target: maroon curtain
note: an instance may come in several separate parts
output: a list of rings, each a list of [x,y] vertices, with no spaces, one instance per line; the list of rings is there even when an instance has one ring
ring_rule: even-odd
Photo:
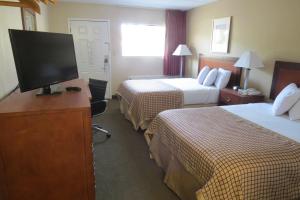
[[[173,53],[176,49],[179,44],[185,44],[186,42],[186,12],[182,11],[172,10],[167,10],[166,13],[166,41],[165,45],[164,62],[164,75],[175,76],[180,74],[180,57],[178,56],[174,56],[172,55]]]

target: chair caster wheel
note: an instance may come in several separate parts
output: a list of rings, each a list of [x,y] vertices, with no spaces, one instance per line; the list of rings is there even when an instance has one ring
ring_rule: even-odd
[[[108,139],[109,138],[112,136],[109,134],[106,135]]]

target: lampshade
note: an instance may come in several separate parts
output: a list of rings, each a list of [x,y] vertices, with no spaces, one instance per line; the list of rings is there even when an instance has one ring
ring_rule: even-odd
[[[188,46],[184,44],[180,44],[176,49],[173,54],[175,56],[185,56],[192,55],[192,54],[188,47],[186,47]]]
[[[239,59],[234,65],[235,67],[248,68],[248,69],[255,68],[260,68],[264,67],[264,66],[261,60],[255,52],[251,51],[247,51],[243,53]]]

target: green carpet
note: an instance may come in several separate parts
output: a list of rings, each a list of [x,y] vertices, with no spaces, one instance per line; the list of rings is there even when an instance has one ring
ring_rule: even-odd
[[[119,110],[119,106],[117,100],[111,100],[109,103],[108,109],[105,114],[94,118],[94,122],[95,122],[101,125],[112,133],[112,137],[110,139],[106,139],[105,135],[94,135],[94,157],[96,169],[95,171],[96,179],[96,192],[97,200],[176,200],[180,199],[163,183],[163,177],[164,175],[161,169],[156,165],[154,161],[149,159],[148,147],[141,132],[136,132],[133,128],[129,121],[126,120]]]

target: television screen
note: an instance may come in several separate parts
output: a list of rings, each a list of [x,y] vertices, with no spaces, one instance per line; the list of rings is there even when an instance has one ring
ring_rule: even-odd
[[[19,83],[21,92],[25,92],[33,89],[49,87],[49,85],[55,84],[61,82],[78,78],[78,74],[73,39],[72,35],[68,34],[64,34],[17,30],[9,30],[10,36]]]

